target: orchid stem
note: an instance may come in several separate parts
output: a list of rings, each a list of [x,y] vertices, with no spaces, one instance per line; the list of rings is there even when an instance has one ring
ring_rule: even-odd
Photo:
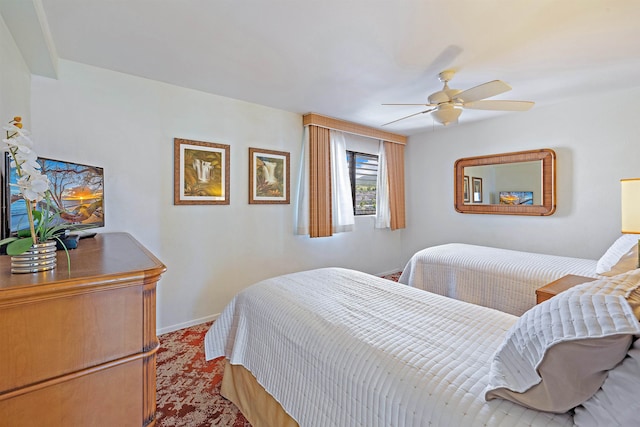
[[[30,227],[30,231],[32,239],[34,245],[38,243],[37,242],[34,224],[32,209],[31,205],[31,201],[25,199],[27,207],[27,211]]]

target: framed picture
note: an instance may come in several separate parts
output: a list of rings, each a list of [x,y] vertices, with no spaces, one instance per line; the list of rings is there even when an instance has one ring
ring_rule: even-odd
[[[472,199],[473,203],[482,203],[482,178],[477,177],[473,177],[472,180],[472,195],[473,195]]]
[[[214,204],[228,205],[230,201],[229,197],[230,179],[230,145],[174,138],[174,205]]]
[[[465,175],[463,179],[463,202],[467,203],[470,202],[470,198],[469,187],[470,187],[469,180],[469,176]]]
[[[289,153],[277,151],[254,148],[249,148],[249,204],[290,204],[290,175],[289,168],[290,166]]]

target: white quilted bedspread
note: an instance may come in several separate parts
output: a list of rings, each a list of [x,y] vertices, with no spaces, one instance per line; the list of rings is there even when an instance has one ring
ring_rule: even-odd
[[[535,290],[567,274],[572,274],[590,277],[599,277],[596,273],[596,260],[557,256],[457,243],[453,243],[431,247],[416,252],[405,267],[398,282],[449,297],[500,310],[517,316],[521,315],[536,304]]]
[[[238,294],[214,323],[204,339],[207,360],[225,355],[232,364],[239,364],[249,369],[261,384],[301,426],[335,427],[474,426],[571,426],[572,418],[568,415],[557,415],[531,410],[502,399],[485,402],[483,392],[488,383],[491,360],[507,331],[517,318],[505,313],[426,292],[362,273],[344,269],[330,268],[291,274],[263,281]]]

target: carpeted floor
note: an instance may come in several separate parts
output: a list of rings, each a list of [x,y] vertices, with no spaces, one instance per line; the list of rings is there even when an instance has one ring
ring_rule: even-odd
[[[220,396],[220,387],[224,365],[222,357],[209,362],[205,361],[203,339],[211,324],[210,322],[158,336],[161,345],[157,353],[157,427],[208,427],[212,426],[231,427],[251,427],[235,405]],[[401,273],[395,273],[384,278],[397,281]]]
[[[400,271],[383,277],[389,280],[391,280],[397,282],[398,282],[402,272]]]
[[[159,336],[160,346],[157,355],[157,426],[176,427],[203,427],[216,426],[251,427],[235,405],[220,396],[220,387],[224,366],[222,357],[209,362],[205,361],[203,338],[212,323],[205,323]]]

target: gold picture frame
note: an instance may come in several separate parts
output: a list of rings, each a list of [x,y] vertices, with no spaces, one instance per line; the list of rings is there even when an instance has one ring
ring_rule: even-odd
[[[254,148],[249,147],[249,204],[290,204],[290,153],[286,152]]]
[[[174,205],[196,205],[200,204],[225,205],[230,204],[230,145],[174,138]]]

